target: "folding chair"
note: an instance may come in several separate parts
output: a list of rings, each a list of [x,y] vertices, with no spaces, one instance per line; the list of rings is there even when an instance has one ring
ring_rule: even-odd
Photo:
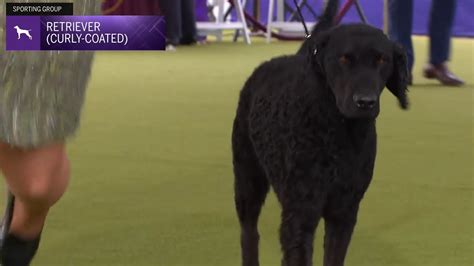
[[[367,23],[367,19],[363,10],[358,0],[349,0],[351,1],[346,1],[343,5],[341,12],[338,16],[338,20],[340,20],[347,12],[352,5],[355,5],[357,11],[359,16],[363,23]],[[294,10],[285,0],[284,4],[285,10],[290,12],[290,16],[288,20],[289,21],[295,21],[295,20],[299,21],[299,18],[298,13],[296,7]],[[302,10],[305,8],[312,14],[315,19],[316,20],[317,20],[319,15],[315,12],[313,8],[308,4],[308,0],[300,0],[298,3],[299,8]]]
[[[237,22],[228,22],[224,20],[225,14],[225,2],[228,0],[214,0],[214,5],[216,5],[218,9],[218,15],[215,22],[198,22],[197,25],[198,33],[201,35],[207,35],[209,34],[217,36],[218,41],[222,41],[223,37],[222,32],[225,30],[241,30],[243,33],[244,40],[247,44],[251,44],[250,34],[244,14],[243,3],[244,0],[233,0],[237,15]]]
[[[339,14],[338,15],[337,19],[336,17],[336,22],[339,23],[346,14],[352,5],[355,5],[357,11],[359,16],[363,23],[368,23],[368,21],[362,8],[358,0],[347,0],[343,5]]]
[[[305,9],[309,11],[312,15],[315,21],[316,19],[317,21],[318,15],[312,7],[308,4],[308,0],[300,0],[297,4],[298,4],[298,6],[301,10]],[[285,10],[290,12],[290,15],[288,19],[286,20],[291,21],[295,21],[295,20],[299,21],[299,16],[296,8],[291,7],[285,0],[284,5]]]
[[[277,29],[286,35],[295,36],[302,36],[304,33],[304,29],[299,19],[296,8],[292,8],[285,0],[276,0],[277,8],[277,20],[275,21],[273,17],[275,5],[275,0],[269,0],[269,6],[267,27],[266,36],[267,42],[270,43],[273,29]],[[342,6],[341,10],[336,19],[337,24],[343,18],[353,4],[355,6],[359,16],[364,23],[367,23],[367,19],[363,10],[358,0],[347,0]],[[301,10],[306,9],[313,15],[315,21],[317,21],[318,15],[307,1],[309,0],[301,0],[297,3]],[[313,27],[316,22],[309,22],[307,27]],[[285,15],[289,12],[290,14],[289,18],[285,20]]]

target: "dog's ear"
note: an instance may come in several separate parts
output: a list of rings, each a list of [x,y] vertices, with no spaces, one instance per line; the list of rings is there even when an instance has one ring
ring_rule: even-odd
[[[408,103],[407,90],[409,75],[407,60],[407,56],[405,51],[400,45],[393,43],[393,69],[391,75],[388,80],[386,86],[391,93],[396,96],[399,102],[402,109],[408,109]]]
[[[324,55],[326,48],[327,45],[329,41],[329,36],[330,36],[329,32],[323,32],[318,34],[318,35],[314,37],[313,46],[312,44],[310,54],[311,55],[313,66],[314,64],[316,71],[322,74],[325,74],[324,61]]]

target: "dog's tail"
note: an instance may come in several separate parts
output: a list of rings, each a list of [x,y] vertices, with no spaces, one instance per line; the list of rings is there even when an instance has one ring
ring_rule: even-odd
[[[315,37],[320,33],[325,31],[335,26],[335,21],[339,8],[339,0],[328,0],[328,1],[323,14],[319,18],[318,23],[314,27],[311,32],[311,38],[305,40],[303,44],[299,50],[298,49],[298,54],[305,54],[310,51],[311,45],[311,39]]]

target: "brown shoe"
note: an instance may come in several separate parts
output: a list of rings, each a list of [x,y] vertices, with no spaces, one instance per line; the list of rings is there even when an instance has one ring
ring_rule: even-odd
[[[424,76],[429,79],[436,79],[440,81],[443,85],[450,86],[460,86],[464,85],[464,81],[459,78],[456,76],[451,72],[449,70],[445,64],[434,65],[430,64],[425,67],[424,72]]]

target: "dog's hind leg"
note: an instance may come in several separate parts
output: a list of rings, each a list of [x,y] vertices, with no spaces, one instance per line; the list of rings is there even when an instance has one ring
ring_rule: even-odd
[[[235,203],[241,227],[242,266],[259,266],[259,242],[258,221],[262,206],[264,202],[269,189],[269,184],[262,172],[250,164],[256,163],[254,162],[246,164],[240,164],[235,167]]]
[[[245,127],[238,117],[234,124],[233,141],[233,157],[235,180],[235,202],[238,216],[241,228],[241,239],[242,261],[242,266],[259,266],[259,256],[258,247],[259,243],[258,220],[263,203],[269,190],[269,183],[262,168],[259,164],[249,137],[246,132]]]
[[[335,215],[325,215],[325,228],[324,251],[325,251],[324,258],[324,266],[343,266],[354,228],[356,223],[358,208],[356,207]]]

